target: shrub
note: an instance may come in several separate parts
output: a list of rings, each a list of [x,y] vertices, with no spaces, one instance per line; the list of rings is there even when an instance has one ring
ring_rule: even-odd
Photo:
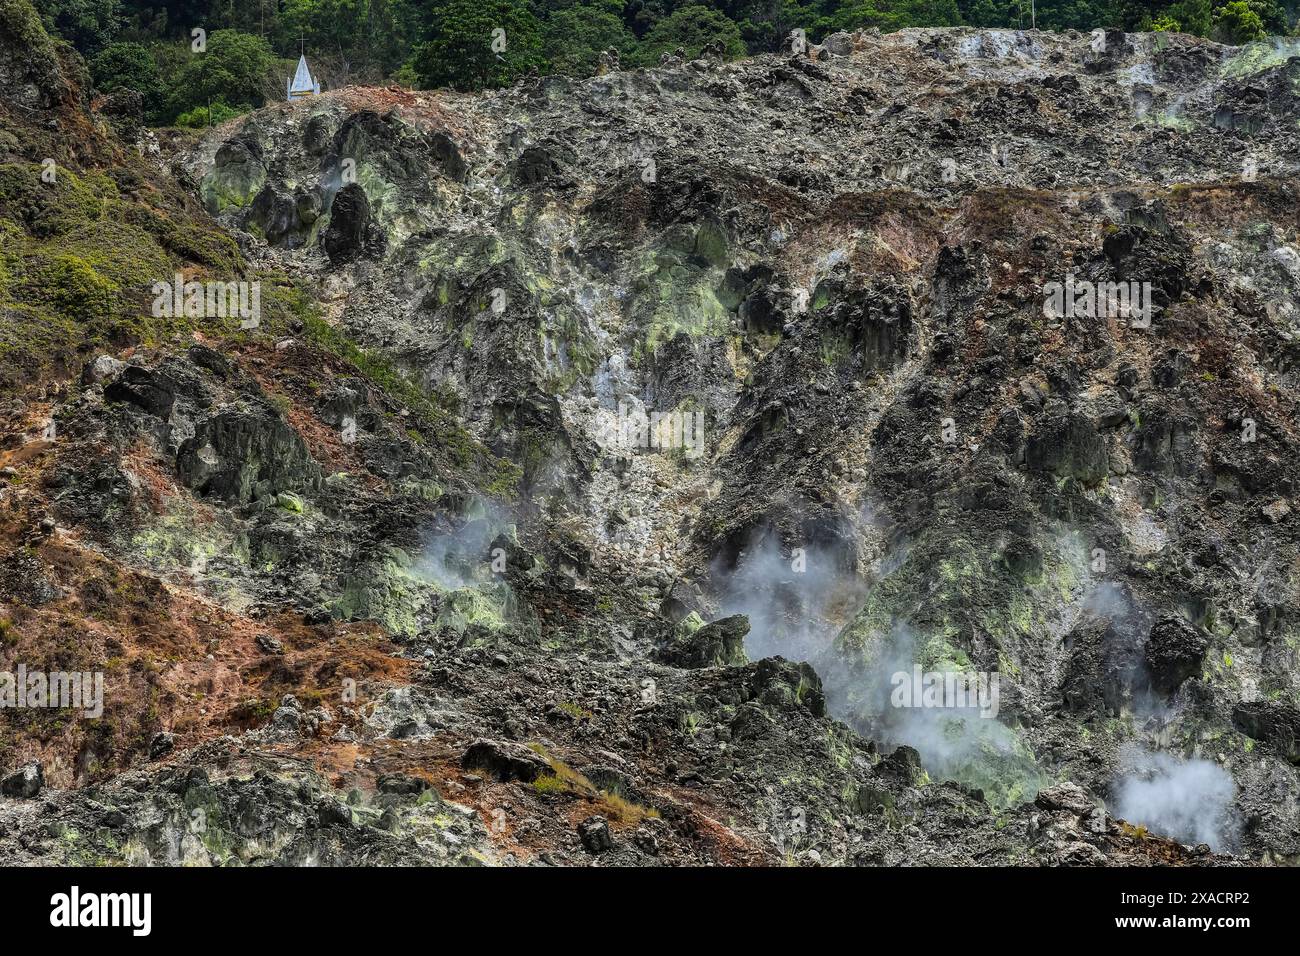
[[[252,107],[247,104],[243,104],[233,107],[220,100],[213,102],[210,109],[205,106],[196,107],[183,113],[176,117],[175,125],[179,127],[194,128],[203,128],[220,124],[250,111]]]

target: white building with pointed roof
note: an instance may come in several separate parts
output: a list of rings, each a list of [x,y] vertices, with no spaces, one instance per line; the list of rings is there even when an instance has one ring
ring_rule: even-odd
[[[320,94],[320,83],[314,80],[311,74],[304,54],[301,54],[294,77],[290,80],[286,78],[287,92],[287,100],[291,102],[300,99]]]

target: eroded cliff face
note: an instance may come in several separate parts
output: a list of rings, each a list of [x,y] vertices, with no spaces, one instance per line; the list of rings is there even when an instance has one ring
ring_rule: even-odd
[[[30,721],[6,740],[5,766],[41,757],[48,799],[0,803],[0,839],[25,861],[728,863],[1077,863],[1294,861],[1300,853],[1300,669],[1296,523],[1300,51],[1279,43],[1232,49],[1181,36],[939,30],[834,37],[808,54],[539,81],[483,96],[356,88],[262,110],[172,151],[147,174],[186,188],[239,244],[237,268],[181,258],[186,278],[260,281],[266,306],[254,328],[229,317],[188,319],[177,334],[91,362],[82,378],[8,411],[38,441],[10,441],[3,582],[11,656],[48,654],[52,634],[79,660],[107,668],[104,720]],[[983,692],[971,707],[897,706],[915,674],[971,675]],[[1072,293],[1106,283],[1132,292],[1128,309]],[[1072,286],[1069,305],[1052,309],[1053,283]]]

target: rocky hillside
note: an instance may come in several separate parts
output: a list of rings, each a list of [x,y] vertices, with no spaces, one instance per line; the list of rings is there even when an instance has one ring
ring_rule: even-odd
[[[0,854],[27,863],[1073,864],[1297,862],[1300,847],[1300,560],[1295,519],[1300,298],[1300,45],[1223,46],[1180,36],[959,30],[834,36],[807,51],[730,63],[698,61],[468,95],[357,87],[255,112],[194,141],[139,129],[130,102],[88,103],[71,57],[31,43],[0,54],[4,332],[0,669],[103,672],[103,715],[0,710]],[[158,315],[155,287],[182,281],[260,283],[260,316]],[[980,710],[896,706],[894,676],[980,674],[997,692]],[[1145,310],[1045,309],[1052,283],[1137,283]],[[41,182],[43,156],[57,157],[58,183]]]

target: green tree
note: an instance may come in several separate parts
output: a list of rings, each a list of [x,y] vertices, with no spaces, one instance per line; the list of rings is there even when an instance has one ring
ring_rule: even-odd
[[[1213,15],[1210,0],[1180,0],[1163,11],[1161,15],[1177,22],[1181,28],[1181,32],[1199,36],[1208,36],[1212,26]]]
[[[636,39],[624,24],[621,15],[622,4],[614,0],[608,2],[577,4],[552,12],[543,27],[543,51],[552,71],[579,76],[589,76],[596,72],[600,55],[606,49],[616,49],[622,58],[630,55],[636,46]]]
[[[958,0],[958,8],[962,24],[980,27],[1005,27],[1017,23],[1018,0]]]
[[[1120,22],[1120,16],[1108,0],[1045,0],[1035,6],[1038,29],[1060,30],[1073,29],[1089,31],[1095,28],[1116,25]]]
[[[956,0],[906,0],[902,5],[907,14],[913,19],[915,25],[921,25],[941,27],[961,25],[961,18]]]
[[[165,105],[165,91],[158,65],[147,47],[139,43],[122,42],[110,44],[90,61],[90,70],[96,89],[104,93],[127,89],[134,90],[142,95],[146,121],[155,122],[161,118],[160,114]]]
[[[207,106],[209,101],[236,104],[246,103],[256,107],[264,104],[272,70],[277,62],[266,39],[233,30],[218,30],[208,35],[205,53],[191,53],[175,80],[176,85],[170,104],[172,116],[198,106]]]
[[[114,40],[122,24],[122,12],[119,0],[45,0],[37,5],[42,11],[47,25],[72,44],[85,56],[94,55]]]
[[[300,37],[315,51],[329,50],[340,55],[352,49],[365,31],[369,4],[363,0],[283,0],[277,27],[277,35],[280,49],[298,54]]]
[[[189,35],[191,28],[200,27],[210,32],[220,29],[236,29],[242,32],[271,36],[276,30],[279,9],[286,0],[121,0],[127,23],[125,39],[144,41],[155,39],[175,39]]]
[[[902,0],[896,3],[889,0],[857,0],[840,9],[835,16],[836,28],[848,30],[874,26],[886,31],[890,31],[919,26],[950,26],[960,23],[960,15],[956,0]]]
[[[831,9],[838,5],[838,0],[730,0],[722,5],[722,11],[736,23],[750,53],[772,52],[779,49],[782,42],[795,29],[802,29],[810,40],[818,40],[835,29]]]
[[[275,35],[278,48],[296,56],[303,40],[309,59],[314,55],[334,58],[344,71],[374,69],[385,72],[391,71],[409,57],[412,37],[418,34],[408,28],[410,11],[401,0],[283,0],[277,17]]]
[[[737,25],[723,14],[703,6],[693,5],[680,8],[654,25],[643,38],[633,60],[639,64],[657,64],[663,53],[672,53],[680,47],[688,59],[699,57],[706,47],[719,44],[725,56],[729,58],[744,56],[747,51]]]
[[[432,10],[432,26],[430,32],[415,54],[414,68],[421,85],[427,88],[450,87],[461,90],[503,87],[531,69],[543,67],[541,26],[523,0],[441,0]]]
[[[1217,41],[1237,45],[1264,38],[1266,34],[1261,19],[1244,0],[1233,0],[1214,11],[1212,35]]]
[[[1286,12],[1276,0],[1246,0],[1248,7],[1260,17],[1264,31],[1270,35],[1287,35],[1290,26]]]

